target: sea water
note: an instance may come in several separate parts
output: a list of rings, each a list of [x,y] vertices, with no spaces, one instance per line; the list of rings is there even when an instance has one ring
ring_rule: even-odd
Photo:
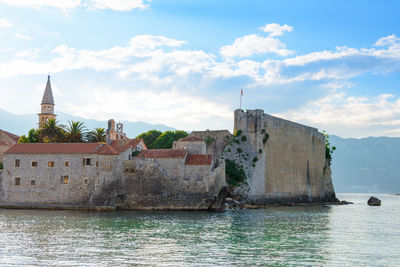
[[[221,212],[127,211],[105,212],[23,210],[0,210],[0,266],[130,266],[134,265],[211,266],[300,265],[333,266],[400,266],[400,196],[388,195],[375,195],[382,200],[382,207],[370,207],[366,203],[370,195],[354,194],[339,194],[339,198],[354,202],[354,205],[334,206],[275,207],[255,210],[236,210]]]

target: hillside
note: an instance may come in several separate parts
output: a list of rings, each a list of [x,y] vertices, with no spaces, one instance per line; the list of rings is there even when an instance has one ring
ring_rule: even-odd
[[[0,109],[0,128],[5,130],[19,135],[26,134],[29,130],[29,129],[37,127],[37,114],[20,115],[16,115]],[[135,137],[141,133],[145,132],[152,129],[156,129],[161,131],[174,130],[174,128],[170,127],[160,124],[151,124],[139,121],[135,122],[121,121],[124,125],[124,131],[128,137]],[[57,120],[62,124],[67,124],[70,120],[76,121],[80,121],[84,122],[86,127],[90,130],[99,127],[103,128],[107,128],[107,121],[100,121],[89,119],[85,119],[80,117],[74,116],[68,114],[57,112]],[[117,118],[113,118],[118,122]]]
[[[331,135],[330,139],[332,144],[338,149],[334,152],[332,166],[333,180],[336,192],[383,193],[400,193],[400,138],[386,137],[371,137],[358,139],[350,138],[346,139]]]

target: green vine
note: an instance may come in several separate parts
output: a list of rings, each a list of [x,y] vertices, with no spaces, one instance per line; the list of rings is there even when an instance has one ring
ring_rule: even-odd
[[[326,148],[325,151],[325,158],[330,161],[331,161],[333,152],[337,149],[336,148],[335,146],[331,146],[329,139],[329,135],[325,132],[327,131],[323,131],[322,134],[323,134]]]

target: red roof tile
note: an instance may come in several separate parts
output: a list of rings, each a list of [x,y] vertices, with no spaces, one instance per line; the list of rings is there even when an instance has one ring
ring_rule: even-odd
[[[147,149],[147,147],[144,142],[142,138],[138,138],[134,139],[128,139],[128,141],[123,142],[124,146],[125,144],[128,145],[129,145],[134,148],[142,141],[143,141],[144,149]],[[117,140],[113,140],[111,143],[111,145],[114,145],[119,144],[119,141]]]
[[[18,142],[18,141],[20,137],[16,135],[6,131],[0,129],[0,132],[2,132],[6,135],[12,139],[16,142]]]
[[[140,153],[139,156],[139,157],[148,158],[183,158],[185,157],[187,153],[185,150],[177,149],[148,149],[150,150],[145,150]]]
[[[195,136],[187,136],[189,137],[179,139],[178,141],[204,141],[200,138]]]
[[[6,151],[5,150],[5,154],[91,154],[96,152],[103,144],[99,143],[16,143]]]
[[[132,147],[131,145],[127,144],[123,145],[113,144],[111,145],[104,145],[95,152],[96,154],[101,155],[118,155],[124,152]]]
[[[212,163],[212,155],[210,154],[195,154],[193,155],[189,155],[187,156],[185,164],[188,165],[211,165]]]

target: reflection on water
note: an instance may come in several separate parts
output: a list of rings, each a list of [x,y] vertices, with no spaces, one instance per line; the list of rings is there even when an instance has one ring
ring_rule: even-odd
[[[97,263],[104,265],[133,265],[137,264],[160,265],[192,265],[196,264],[211,265],[264,265],[273,263],[279,265],[343,265],[376,263],[382,265],[398,264],[399,258],[397,250],[399,246],[400,216],[399,209],[400,197],[385,196],[382,207],[368,207],[362,200],[368,196],[358,195],[346,195],[346,200],[356,200],[355,205],[347,206],[317,207],[283,207],[260,210],[242,210],[223,212],[156,212],[122,211],[106,213],[71,211],[0,210],[0,265],[93,265]]]

